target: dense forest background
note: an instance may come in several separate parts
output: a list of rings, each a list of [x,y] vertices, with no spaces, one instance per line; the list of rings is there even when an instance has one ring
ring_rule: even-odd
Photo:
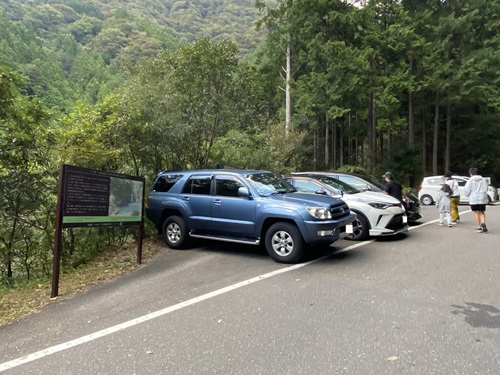
[[[285,174],[296,170],[329,169],[362,170],[377,176],[391,169],[406,187],[416,190],[422,176],[450,171],[464,175],[472,165],[499,182],[500,98],[500,0],[382,0],[378,1],[316,0],[85,0],[2,0],[0,10],[0,285],[7,286],[50,276],[58,169],[62,163],[147,177],[148,185],[159,170],[225,166],[266,169]],[[98,253],[127,241],[135,234],[121,228],[65,230],[64,239],[63,269],[72,269]]]

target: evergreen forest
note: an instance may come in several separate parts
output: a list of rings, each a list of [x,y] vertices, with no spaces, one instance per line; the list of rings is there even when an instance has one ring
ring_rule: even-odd
[[[423,176],[441,174],[449,170],[464,176],[473,165],[496,184],[500,181],[500,32],[500,0],[48,0],[2,0],[0,7],[0,289],[50,277],[51,273],[59,165],[65,164],[146,177],[148,190],[156,173],[163,170],[226,167],[264,169],[285,175],[298,170],[329,170],[362,171],[377,176],[390,169],[407,189],[416,191]],[[63,233],[62,271],[76,268],[99,253],[134,239],[136,229],[115,227],[66,229]],[[146,235],[155,234],[147,222]]]

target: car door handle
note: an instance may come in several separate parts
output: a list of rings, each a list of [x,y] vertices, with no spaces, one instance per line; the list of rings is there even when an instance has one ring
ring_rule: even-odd
[[[185,201],[189,201],[189,197],[182,197],[182,200]]]
[[[216,205],[221,205],[222,201],[219,199],[214,199],[213,203]]]

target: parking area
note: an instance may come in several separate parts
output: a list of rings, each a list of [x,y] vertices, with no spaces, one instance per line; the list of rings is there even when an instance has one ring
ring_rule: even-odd
[[[358,374],[365,373],[398,374],[445,373],[470,374],[496,374],[500,365],[498,350],[500,346],[500,227],[500,209],[495,205],[487,209],[490,231],[486,234],[473,234],[474,222],[467,206],[461,206],[462,222],[453,228],[439,227],[436,222],[437,209],[424,206],[422,224],[413,225],[407,234],[362,242],[342,241],[297,265],[285,265],[274,262],[258,247],[206,241],[188,250],[166,250],[151,262],[130,275],[102,285],[80,295],[57,301],[38,313],[0,329],[3,344],[0,350],[0,370],[10,374],[70,373],[133,374]]]

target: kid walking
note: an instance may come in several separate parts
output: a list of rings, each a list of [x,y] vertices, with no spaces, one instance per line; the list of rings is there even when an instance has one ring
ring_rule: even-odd
[[[447,223],[448,227],[452,227],[452,220],[450,212],[451,210],[451,203],[450,198],[452,191],[449,185],[445,183],[438,192],[436,200],[436,206],[438,207],[439,215],[439,225],[443,227],[445,216]]]

